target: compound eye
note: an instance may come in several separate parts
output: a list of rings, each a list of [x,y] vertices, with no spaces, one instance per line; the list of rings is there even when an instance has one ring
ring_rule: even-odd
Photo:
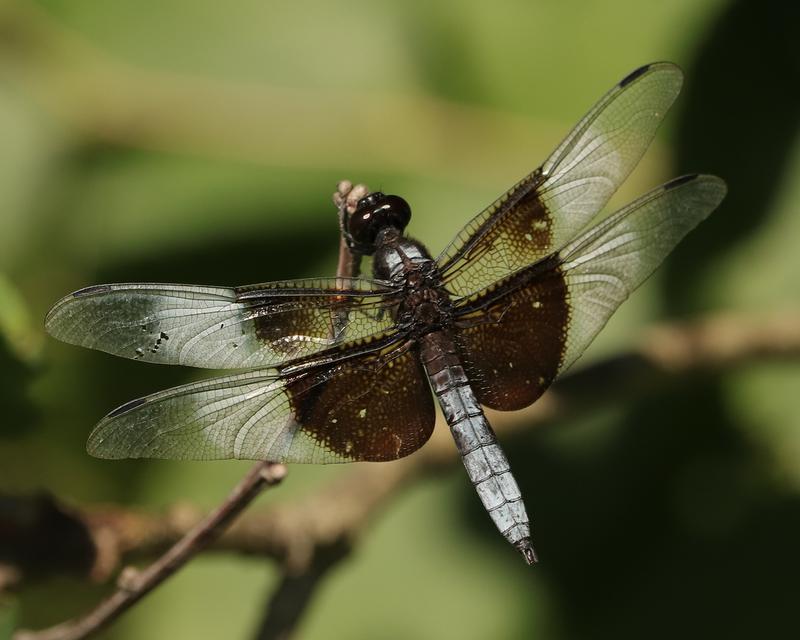
[[[348,219],[347,230],[359,250],[364,253],[372,253],[377,236],[380,230],[387,227],[393,227],[402,232],[410,220],[411,214],[410,208],[406,201],[398,196],[384,194],[380,192],[374,192],[359,201],[356,210]]]
[[[411,210],[409,204],[401,197],[394,195],[389,195],[384,198],[384,205],[381,212],[385,219],[387,225],[393,226],[402,232],[409,223],[411,216]]]

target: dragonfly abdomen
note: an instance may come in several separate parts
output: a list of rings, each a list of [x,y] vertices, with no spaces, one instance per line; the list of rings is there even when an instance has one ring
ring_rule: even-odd
[[[420,355],[435,394],[453,435],[467,473],[488,513],[503,536],[512,544],[520,550],[528,563],[537,561],[530,539],[530,525],[520,490],[511,472],[509,463],[470,386],[459,357],[455,344],[448,334],[441,330],[423,335],[420,340]]]

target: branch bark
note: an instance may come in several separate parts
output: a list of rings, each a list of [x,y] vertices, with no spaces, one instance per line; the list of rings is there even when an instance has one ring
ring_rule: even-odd
[[[14,635],[14,640],[75,640],[86,637],[111,623],[180,568],[206,546],[265,488],[279,483],[286,474],[286,468],[280,464],[264,462],[256,464],[223,503],[205,519],[192,528],[163,555],[146,569],[140,572],[130,567],[121,573],[118,583],[118,589],[88,614],[76,620],[63,623],[42,631],[20,631]]]

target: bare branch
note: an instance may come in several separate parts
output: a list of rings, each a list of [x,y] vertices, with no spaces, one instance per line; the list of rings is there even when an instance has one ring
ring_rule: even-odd
[[[278,484],[286,474],[286,469],[283,465],[265,462],[256,465],[235,488],[223,504],[176,542],[165,554],[143,571],[127,568],[120,576],[117,590],[88,614],[82,618],[64,623],[39,632],[21,631],[14,634],[14,640],[75,640],[86,637],[108,625],[176,571],[220,534],[223,529],[266,487]]]
[[[337,190],[333,195],[333,201],[338,211],[340,231],[340,238],[339,255],[337,267],[337,277],[357,277],[360,272],[361,255],[351,251],[346,239],[346,221],[348,215],[352,215],[355,211],[359,200],[369,194],[369,188],[363,184],[354,185],[348,180],[341,180],[337,186]]]

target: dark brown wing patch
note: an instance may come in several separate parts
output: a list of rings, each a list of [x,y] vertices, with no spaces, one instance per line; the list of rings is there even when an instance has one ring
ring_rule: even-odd
[[[522,286],[510,283],[471,301],[457,320],[457,339],[463,355],[467,377],[473,382],[478,400],[484,405],[497,410],[515,410],[523,408],[534,402],[552,382],[560,370],[567,339],[569,312],[566,281],[556,266]],[[503,295],[499,293],[506,285],[510,292]]]
[[[253,323],[256,336],[261,343],[268,345],[270,349],[281,357],[288,359],[296,356],[309,341],[316,341],[321,344],[328,340],[332,344],[339,339],[336,322],[337,314],[335,307],[336,299],[333,295],[326,302],[326,306],[322,307],[319,298],[262,298],[252,304]],[[355,306],[359,301],[347,301]]]
[[[248,307],[248,314],[252,319],[256,338],[272,352],[285,360],[300,358],[347,341],[355,341],[391,330],[393,326],[393,310],[399,303],[388,289],[360,290],[351,288],[338,291],[323,288],[281,287],[270,289],[257,285],[262,288],[243,287],[236,290],[238,301]],[[350,280],[341,279],[344,287]]]
[[[288,381],[285,388],[300,430],[320,447],[339,457],[355,461],[386,461],[401,458],[419,449],[430,437],[436,419],[432,397],[416,349],[402,347],[376,354],[370,353],[349,359],[332,366],[321,366]]]
[[[541,175],[537,170],[522,180],[484,212],[480,227],[474,221],[462,230],[459,236],[464,243],[460,250],[459,257],[446,267],[444,279],[449,289],[457,295],[477,291],[523,266],[533,263],[552,250],[553,220],[537,188],[542,182]]]

